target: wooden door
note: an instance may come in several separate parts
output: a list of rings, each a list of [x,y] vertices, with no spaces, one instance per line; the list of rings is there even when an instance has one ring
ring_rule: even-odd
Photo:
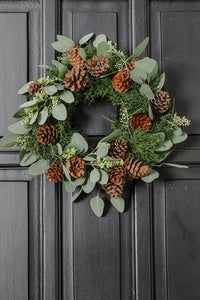
[[[151,185],[139,182],[126,194],[127,206],[125,213],[120,215],[112,208],[107,209],[106,216],[100,219],[93,215],[89,207],[89,195],[71,206],[69,200],[71,195],[66,193],[62,186],[48,183],[44,177],[32,178],[26,169],[18,166],[18,149],[0,150],[0,299],[7,300],[37,299],[54,300],[172,300],[200,300],[199,280],[200,270],[199,199],[200,187],[199,149],[200,145],[199,106],[199,45],[200,1],[189,1],[107,0],[103,1],[87,0],[61,0],[28,0],[26,1],[0,1],[0,81],[0,137],[7,133],[7,125],[13,121],[12,116],[18,105],[24,102],[23,97],[17,95],[17,89],[29,80],[36,80],[42,73],[35,65],[49,63],[55,54],[50,44],[58,33],[71,37],[75,41],[88,32],[104,33],[121,47],[130,51],[149,34],[150,38],[149,54],[160,62],[160,71],[165,71],[167,75],[166,87],[176,98],[176,108],[180,114],[186,114],[193,121],[189,131],[189,139],[170,158],[171,162],[184,163],[191,165],[189,170],[165,168],[161,173],[160,179]],[[89,136],[91,141],[95,141],[110,131],[109,124],[101,116],[111,114],[113,110],[112,106],[101,98],[92,106],[81,106],[77,122],[80,129]]]

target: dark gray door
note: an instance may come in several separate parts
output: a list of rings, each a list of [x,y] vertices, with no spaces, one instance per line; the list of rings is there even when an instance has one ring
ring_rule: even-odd
[[[184,163],[191,165],[190,170],[164,168],[160,179],[151,185],[138,182],[126,196],[127,202],[126,212],[120,215],[110,207],[104,218],[99,219],[91,213],[87,196],[72,206],[69,201],[71,195],[66,193],[60,185],[49,184],[43,177],[32,178],[27,171],[18,165],[18,149],[14,148],[8,151],[0,150],[0,299],[7,300],[42,299],[49,300],[177,300],[200,300],[199,280],[200,276],[200,217],[199,185],[200,173],[199,161],[200,133],[199,118],[200,108],[199,99],[200,41],[199,35],[200,21],[200,1],[187,1],[107,0],[103,1],[87,0],[77,1],[31,0],[29,1],[0,1],[0,99],[1,103],[0,118],[0,137],[7,133],[7,126],[12,120],[12,116],[17,107],[24,101],[23,97],[17,96],[16,91],[28,80],[33,80],[42,75],[36,65],[47,63],[55,55],[49,44],[55,40],[56,32],[73,38],[76,42],[83,35],[89,32],[104,33],[121,47],[130,51],[149,34],[151,40],[149,50],[149,54],[160,62],[160,70],[167,73],[166,87],[176,98],[176,107],[179,113],[187,114],[192,120],[189,140],[170,157],[171,162]],[[91,107],[82,106],[78,126],[94,141],[110,131],[109,124],[101,116],[112,114],[112,107],[103,100],[99,100]]]

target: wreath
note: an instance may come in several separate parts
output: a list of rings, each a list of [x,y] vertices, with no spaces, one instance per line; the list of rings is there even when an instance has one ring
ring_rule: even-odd
[[[139,178],[148,183],[159,177],[159,173],[153,168],[165,165],[180,167],[188,167],[183,165],[178,165],[161,162],[175,149],[177,144],[187,139],[187,135],[179,126],[187,126],[191,123],[187,118],[178,116],[174,111],[174,101],[167,91],[162,90],[165,80],[165,73],[158,75],[158,63],[150,57],[138,58],[146,48],[149,38],[138,45],[130,57],[125,50],[118,50],[115,44],[108,40],[103,33],[95,37],[93,33],[89,33],[80,39],[78,46],[69,38],[58,34],[56,42],[52,43],[53,48],[60,53],[56,60],[52,60],[51,65],[39,66],[45,69],[46,76],[34,81],[29,82],[19,90],[17,94],[27,94],[28,101],[21,105],[19,110],[15,113],[14,118],[22,118],[17,122],[7,127],[12,134],[3,137],[4,148],[20,145],[19,161],[21,166],[29,166],[29,174],[34,175],[46,174],[46,178],[51,182],[63,182],[67,192],[75,192],[71,198],[72,202],[76,200],[82,192],[91,193],[97,183],[99,187],[97,195],[90,200],[90,205],[94,213],[99,217],[103,215],[104,201],[100,196],[100,191],[105,190],[108,195],[113,206],[120,212],[124,211],[125,204],[122,195],[126,182]],[[76,124],[74,124],[74,116],[81,102],[90,105],[98,98],[104,98],[118,108],[118,114],[104,117],[111,123],[112,133],[99,141],[97,145],[88,145],[86,138],[76,131]]]

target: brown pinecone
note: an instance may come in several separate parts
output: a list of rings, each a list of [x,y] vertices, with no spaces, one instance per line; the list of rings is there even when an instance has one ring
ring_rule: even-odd
[[[75,178],[82,178],[84,175],[86,171],[86,168],[85,163],[83,159],[77,156],[73,156],[67,160],[66,165],[68,171],[71,176]]]
[[[72,50],[69,50],[67,51],[67,55],[71,64],[73,67],[77,67],[84,68],[85,64],[85,61],[84,61],[79,53],[80,48],[78,47],[80,46],[75,46],[75,44],[72,45]]]
[[[73,68],[67,73],[66,73],[63,82],[64,80],[64,86],[72,91],[76,91],[83,90],[85,87],[87,83],[88,74],[87,71],[78,67],[74,68]]]
[[[109,182],[107,183],[106,188],[106,193],[110,195],[111,198],[116,198],[120,197],[123,192],[124,185],[125,181],[124,180],[123,184],[117,184]]]
[[[163,113],[167,111],[171,103],[171,98],[168,92],[166,91],[160,91],[160,92],[156,94],[153,100],[151,100],[151,104],[154,111],[159,113]]]
[[[62,168],[62,163],[56,163],[58,162],[51,164],[51,166],[46,175],[47,179],[51,182],[56,182],[60,181],[62,182],[64,180],[65,176],[64,172]]]
[[[139,60],[138,57],[137,59],[133,59],[129,64],[128,61],[125,65],[125,69],[127,69],[130,73],[134,68],[135,70],[135,62]]]
[[[143,131],[148,131],[151,127],[152,125],[151,120],[147,114],[143,113],[140,113],[140,112],[132,116],[130,124],[134,130],[138,128],[139,128]]]
[[[109,149],[108,155],[114,159],[123,159],[124,161],[126,153],[127,149],[127,141],[124,139],[119,139],[114,142],[110,144],[110,148]]]
[[[37,140],[41,143],[45,145],[51,146],[53,144],[57,141],[58,137],[58,133],[56,129],[53,125],[49,125],[45,124],[38,130],[37,135]]]
[[[97,77],[98,77],[105,74],[107,71],[109,67],[109,59],[107,57],[103,57],[103,55],[97,56],[96,55],[87,61],[87,62],[86,66],[88,71],[92,76]]]
[[[38,80],[30,84],[28,90],[29,94],[33,95],[34,94],[38,92],[40,90],[41,86]]]
[[[138,179],[139,178],[147,175],[150,171],[150,167],[146,165],[141,161],[132,157],[133,158],[127,158],[125,161],[124,166],[127,178],[130,180],[134,179]]]
[[[117,184],[122,184],[124,181],[125,174],[124,171],[124,167],[122,166],[112,166],[114,167],[110,167],[107,172],[109,180],[109,182]]]
[[[121,71],[119,72],[113,77],[112,82],[113,86],[117,91],[122,92],[127,92],[130,88],[132,81],[131,79],[128,71]]]

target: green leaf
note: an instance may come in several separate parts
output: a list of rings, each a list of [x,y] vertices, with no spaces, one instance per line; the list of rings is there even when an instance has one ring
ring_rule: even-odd
[[[16,141],[11,141],[13,142],[6,143],[1,146],[1,148],[8,148],[18,145],[18,142]]]
[[[48,111],[44,110],[43,109],[40,113],[39,111],[38,119],[38,123],[39,125],[43,125],[46,121],[48,116]]]
[[[55,119],[59,120],[63,120],[62,121],[66,119],[67,117],[67,111],[65,105],[61,103],[54,105],[52,109],[52,115]]]
[[[57,145],[58,153],[60,155],[62,155],[62,147],[60,143],[55,144]]]
[[[81,187],[80,187],[72,197],[70,200],[70,202],[74,202],[79,196],[83,190]]]
[[[64,89],[64,85],[58,85],[56,86],[58,91],[63,91]]]
[[[95,197],[90,200],[90,206],[92,210],[97,217],[101,217],[103,214],[104,207],[105,205],[103,200],[98,196]]]
[[[1,141],[4,143],[10,143],[16,141],[17,138],[21,136],[17,134],[10,134],[12,135],[7,135],[1,138]]]
[[[86,52],[84,48],[80,48],[79,51],[79,53],[81,57],[85,62],[86,60]]]
[[[106,171],[100,169],[99,171],[100,173],[100,178],[98,182],[102,185],[103,185],[107,184],[108,180],[108,175]]]
[[[100,174],[98,170],[99,169],[94,168],[90,173],[90,181],[96,183],[100,178]]]
[[[63,170],[67,179],[70,181],[71,181],[71,177],[67,169],[63,164],[62,166]]]
[[[144,58],[135,62],[135,67],[137,68],[141,68],[145,70],[147,74],[151,75],[154,74],[158,64],[157,63],[154,59],[147,57]]]
[[[86,178],[87,177],[81,177],[83,178],[78,178],[72,181],[72,182],[75,186],[79,186],[83,184],[85,182]]]
[[[163,163],[166,165],[178,168],[190,168],[186,165],[178,164],[168,163]]]
[[[60,95],[60,97],[64,102],[69,103],[70,103],[74,102],[74,97],[73,93],[67,90],[64,90]]]
[[[144,96],[148,98],[148,100],[152,100],[154,98],[154,94],[151,89],[147,84],[142,84],[140,88],[140,93]]]
[[[91,182],[89,176],[86,181],[82,186],[84,192],[87,193],[91,193],[95,186],[95,182]]]
[[[23,86],[23,87],[18,90],[18,94],[23,94],[27,93],[29,88],[30,84],[34,82],[35,81],[30,81]]]
[[[83,160],[88,161],[94,161],[96,159],[93,157],[87,156],[83,158]]]
[[[32,125],[36,120],[38,115],[38,111],[36,111],[30,121],[30,125]]]
[[[139,84],[142,84],[147,78],[147,74],[145,70],[141,68],[136,68],[134,69],[130,72],[130,76],[132,80]]]
[[[159,173],[157,171],[153,170],[150,171],[152,172],[148,173],[150,174],[143,177],[141,177],[141,180],[147,183],[150,183],[159,177]]]
[[[110,200],[112,204],[116,209],[118,212],[123,213],[125,208],[125,202],[123,198],[121,197],[117,198],[111,198]]]
[[[182,134],[183,133],[181,128],[180,127],[176,127],[173,131],[173,134],[177,136],[181,136]]]
[[[108,57],[108,59],[111,55],[111,51],[110,53],[111,49],[111,46],[106,43],[108,42],[103,41],[101,42],[97,45],[97,56],[102,55],[105,57]]]
[[[117,139],[121,138],[122,134],[120,130],[118,129],[112,132],[112,133],[101,140],[99,141],[102,142],[107,142],[109,143]]]
[[[59,42],[54,42],[50,44],[52,45],[52,47],[57,51],[62,53],[66,52],[66,47],[65,47]]]
[[[74,186],[73,183],[70,181],[66,181],[68,180],[64,181],[65,190],[68,192],[74,192],[76,188],[75,184]]]
[[[161,152],[159,154],[159,158],[157,160],[158,163],[161,162],[166,159],[171,152],[175,150],[176,146],[174,145],[170,150]]]
[[[20,151],[19,156],[19,163],[21,163],[21,162],[24,157],[26,153],[26,150],[24,149]]]
[[[24,116],[25,116],[26,112],[25,112],[24,108],[23,108],[19,110],[12,116],[15,118],[20,118]]]
[[[75,43],[69,38],[65,36],[61,35],[57,35],[58,42],[62,45],[63,49],[65,49],[64,53],[65,51],[66,53],[66,51],[71,49],[73,44]]]
[[[84,36],[79,40],[79,44],[82,45],[86,43],[91,39],[94,34],[95,33],[91,33],[87,34]]]
[[[80,154],[82,151],[83,153],[87,152],[88,148],[88,144],[84,137],[78,133],[74,133],[72,136],[71,141],[69,145],[67,147],[71,148],[75,148],[79,150]]]
[[[31,152],[29,153],[23,157],[23,158],[20,163],[21,166],[27,166],[33,163],[37,160],[38,160],[39,156],[39,155],[33,152]]]
[[[166,140],[162,143],[161,144],[155,151],[159,152],[166,151],[172,148],[173,146],[173,145],[172,141],[168,139],[169,140]]]
[[[148,113],[151,120],[155,119],[154,118],[154,117],[151,106],[150,101],[148,104]]]
[[[44,159],[41,159],[31,165],[28,170],[30,175],[32,175],[37,176],[35,175],[40,175],[47,172],[50,167],[50,165],[49,161]]]
[[[44,91],[49,95],[54,95],[57,91],[57,89],[55,85],[48,85],[44,87]]]
[[[106,143],[100,143],[100,144],[97,150],[97,157],[101,157],[99,158],[105,157],[108,153],[108,144]]]
[[[93,43],[93,46],[97,48],[98,44],[102,42],[102,41],[106,42],[107,40],[106,36],[104,35],[106,34],[100,34],[98,35],[97,35]]]
[[[59,70],[59,72],[63,69],[64,65],[56,60],[51,60],[52,64]]]
[[[148,37],[144,39],[143,42],[140,43],[135,49],[133,53],[133,56],[136,57],[140,56],[147,46],[149,42],[149,37]]]
[[[68,71],[68,70],[67,66],[64,66],[62,70],[59,72],[58,77],[58,78],[63,79],[64,79],[65,75]]]
[[[180,135],[176,135],[174,134],[171,138],[172,142],[175,144],[181,143],[181,142],[185,141],[188,137],[187,133],[184,132]]]
[[[165,140],[165,134],[162,132],[158,132],[154,134],[151,135],[158,136],[159,136],[162,141],[164,142]]]
[[[32,100],[28,101],[19,106],[21,108],[30,107],[36,104],[36,101],[35,100]]]
[[[165,73],[162,73],[160,77],[160,80],[158,84],[156,89],[156,93],[158,93],[160,90],[161,92],[161,90],[164,85],[165,81],[165,76],[166,78]]]
[[[29,125],[29,127],[25,125],[21,125],[21,123],[19,122],[17,122],[13,124],[9,126],[8,125],[8,129],[11,133],[18,134],[25,134],[29,132],[30,132],[31,128]]]

